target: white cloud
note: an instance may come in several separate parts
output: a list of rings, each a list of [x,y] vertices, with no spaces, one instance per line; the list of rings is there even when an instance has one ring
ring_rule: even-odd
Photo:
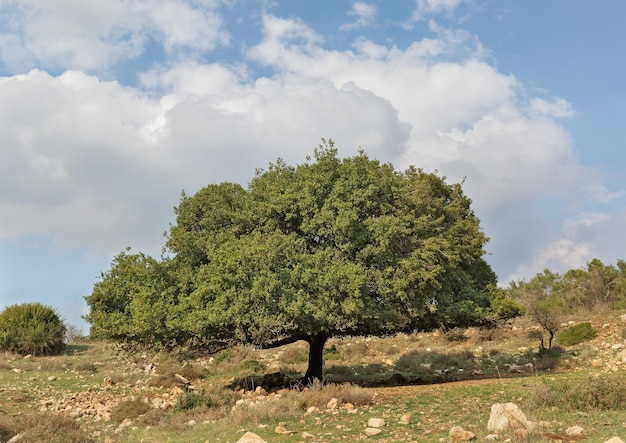
[[[184,64],[156,74],[158,83],[171,86],[170,94],[159,99],[150,99],[135,90],[77,72],[67,72],[57,78],[36,70],[24,75],[0,79],[0,154],[4,160],[0,166],[0,238],[14,238],[31,234],[51,235],[60,245],[83,245],[113,253],[130,244],[139,249],[157,250],[182,188],[192,193],[209,183],[235,180],[245,185],[256,169],[280,157],[292,163],[302,161],[323,136],[333,138],[344,145],[343,153],[355,153],[359,142],[376,154],[384,154],[394,145],[400,153],[406,142],[408,128],[398,121],[396,112],[388,102],[352,84],[337,88],[332,83],[303,81],[297,84],[285,84],[277,80],[261,79],[251,84],[237,82],[235,72],[228,76],[223,67]],[[216,88],[215,78],[222,79],[221,87]],[[188,84],[179,80],[186,78],[196,79]],[[215,74],[202,76],[197,72]]]
[[[250,49],[241,65],[208,64],[189,57],[175,58],[141,75],[143,90],[128,88],[73,70],[56,77],[39,70],[0,80],[0,238],[13,238],[32,233],[49,234],[62,244],[87,244],[113,253],[129,244],[140,250],[159,246],[181,189],[192,193],[208,183],[227,181],[248,182],[254,170],[281,156],[289,163],[301,162],[322,137],[335,139],[343,154],[352,154],[360,144],[371,156],[403,168],[410,163],[428,170],[437,169],[455,182],[467,178],[464,186],[491,241],[488,247],[492,264],[502,277],[540,271],[537,266],[578,262],[608,243],[605,231],[617,235],[623,214],[613,214],[601,225],[596,218],[577,216],[586,197],[602,203],[621,195],[603,188],[600,172],[579,165],[570,136],[557,121],[573,112],[569,103],[558,98],[531,98],[514,76],[502,74],[482,58],[480,43],[466,34],[437,28],[437,38],[420,40],[403,50],[359,38],[349,51],[326,50],[321,36],[300,20],[265,15],[262,22],[263,40]],[[274,74],[269,78],[253,78],[243,62],[260,62]],[[544,211],[549,202],[553,214],[565,209],[578,224],[565,225]],[[174,30],[169,30],[164,45],[192,45]],[[459,3],[422,3],[433,10],[453,8]],[[141,5],[135,0],[123,5]]]
[[[583,188],[587,198],[592,202],[596,202],[607,203],[617,199],[625,195],[626,193],[625,191],[621,191],[611,192],[604,186],[599,183],[590,183]]]
[[[547,100],[540,98],[531,98],[528,109],[529,112],[538,116],[543,116],[557,118],[564,118],[574,116],[574,111],[572,105],[567,101],[557,97],[551,100]]]
[[[143,53],[149,40],[160,41],[167,52],[207,51],[228,41],[228,34],[224,31],[220,17],[216,14],[217,1],[169,0],[48,0],[22,0],[18,2],[8,2],[0,11],[4,19],[0,18],[0,24],[4,21],[6,31],[0,35],[0,60],[14,72],[22,72],[35,67],[96,71],[105,70],[118,62],[132,59]]]
[[[404,24],[405,27],[410,28],[416,23],[425,20],[430,16],[439,14],[443,14],[448,16],[452,15],[459,6],[464,3],[467,3],[471,0],[416,0],[414,9],[411,16]]]
[[[349,15],[354,16],[355,20],[349,23],[342,24],[339,30],[345,31],[367,27],[374,23],[377,11],[376,6],[371,4],[360,1],[356,1],[353,5]]]

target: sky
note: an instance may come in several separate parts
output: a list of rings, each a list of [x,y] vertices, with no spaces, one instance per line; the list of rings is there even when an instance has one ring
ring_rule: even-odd
[[[317,0],[0,0],[0,309],[16,303],[40,302],[55,308],[67,323],[89,331],[81,316],[88,312],[84,299],[117,254],[127,247],[159,257],[182,190],[191,195],[208,184],[229,181],[247,185],[256,170],[280,158],[293,165],[303,162],[323,138],[334,140],[341,156],[353,156],[361,147],[368,155],[402,170],[411,165],[445,176],[448,182],[461,182],[488,238],[486,258],[502,283],[529,278],[547,268],[558,273],[580,267],[596,257],[608,265],[626,257],[626,134],[626,59],[624,55],[626,2],[574,0]]]

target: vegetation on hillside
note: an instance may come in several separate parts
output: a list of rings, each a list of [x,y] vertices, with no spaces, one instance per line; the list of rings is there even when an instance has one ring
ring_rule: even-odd
[[[7,307],[0,312],[0,351],[17,353],[23,355],[50,355],[57,354],[63,351],[66,328],[63,322],[53,308],[39,303],[24,303],[26,304],[12,305]]]

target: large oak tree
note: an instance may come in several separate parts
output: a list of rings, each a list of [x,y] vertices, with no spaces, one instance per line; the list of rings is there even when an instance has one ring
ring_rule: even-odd
[[[86,298],[91,310],[87,318],[96,336],[147,342],[193,343],[200,345],[242,342],[271,348],[303,339],[310,344],[309,365],[304,379],[322,379],[324,345],[330,336],[387,335],[405,331],[480,324],[492,319],[490,292],[496,277],[483,258],[486,238],[460,184],[447,184],[444,178],[412,167],[402,172],[370,158],[362,152],[351,158],[340,159],[331,141],[315,150],[314,158],[294,167],[280,160],[257,173],[247,188],[231,183],[209,185],[192,196],[183,195],[166,242],[167,253],[160,262],[138,254],[121,253]]]

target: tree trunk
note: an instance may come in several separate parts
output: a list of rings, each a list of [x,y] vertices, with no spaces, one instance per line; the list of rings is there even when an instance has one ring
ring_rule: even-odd
[[[324,346],[328,338],[328,336],[324,333],[320,333],[308,338],[307,341],[310,347],[309,351],[308,368],[302,381],[307,384],[312,384],[315,380],[322,381],[323,379],[323,354]]]

